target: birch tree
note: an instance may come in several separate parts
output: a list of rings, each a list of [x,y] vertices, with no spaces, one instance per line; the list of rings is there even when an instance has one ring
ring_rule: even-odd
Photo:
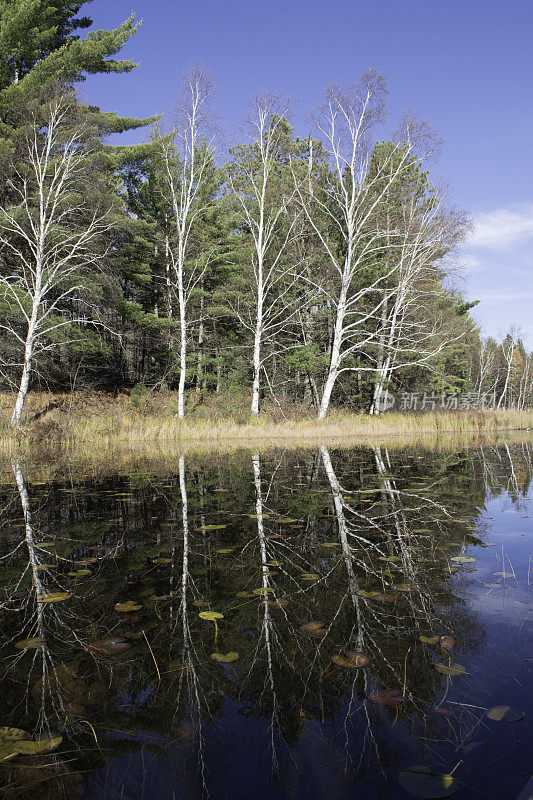
[[[97,238],[111,227],[104,210],[88,208],[82,188],[88,176],[88,153],[84,143],[84,126],[76,120],[72,95],[58,94],[45,105],[43,119],[34,116],[23,154],[23,166],[13,180],[12,192],[16,202],[0,211],[0,249],[4,258],[4,267],[0,277],[0,296],[18,319],[0,325],[0,329],[13,338],[23,351],[21,376],[11,421],[13,426],[19,427],[36,355],[57,346],[54,338],[64,326],[86,320],[63,318],[61,314],[66,302],[74,299],[82,287],[82,274],[99,264],[105,254],[98,248]]]
[[[191,246],[192,233],[196,222],[205,209],[202,200],[202,189],[214,163],[213,136],[209,138],[210,118],[210,100],[215,90],[212,74],[200,65],[186,71],[180,89],[177,111],[177,123],[172,135],[160,138],[168,189],[173,213],[174,234],[169,250],[172,271],[171,286],[177,300],[180,340],[179,355],[178,417],[183,419],[185,408],[184,398],[187,362],[188,305],[193,291],[201,280],[208,266],[208,259],[203,258],[196,261],[192,266],[187,264]]]
[[[266,374],[264,344],[269,339],[277,344],[276,339],[295,313],[295,305],[291,290],[297,280],[294,276],[294,265],[289,265],[285,257],[289,243],[294,234],[297,216],[289,211],[294,191],[286,174],[284,179],[283,156],[285,156],[285,172],[288,167],[288,154],[286,148],[290,147],[286,119],[291,105],[275,94],[257,93],[251,103],[248,125],[251,144],[233,149],[234,161],[229,167],[228,182],[250,244],[251,260],[247,274],[253,300],[251,307],[244,308],[241,302],[231,304],[242,325],[253,335],[252,367],[253,375],[251,411],[254,416],[259,415],[262,371]]]
[[[376,338],[376,325],[383,303],[380,287],[397,268],[395,262],[375,276],[369,269],[369,265],[381,248],[385,231],[372,223],[389,190],[409,167],[412,159],[413,145],[408,139],[400,141],[385,154],[375,175],[369,176],[369,166],[373,148],[374,129],[385,120],[386,85],[382,75],[372,70],[363,74],[358,84],[347,88],[331,85],[326,88],[324,101],[315,117],[315,124],[329,158],[329,170],[318,185],[313,180],[299,180],[295,174],[296,191],[301,208],[321,245],[325,263],[331,272],[329,281],[314,282],[325,303],[333,309],[334,325],[327,372],[321,396],[318,416],[320,420],[326,416],[335,382],[342,372],[353,369],[353,357]],[[391,231],[389,235],[389,248],[401,246],[401,234]],[[309,175],[312,171],[312,151],[309,158]]]

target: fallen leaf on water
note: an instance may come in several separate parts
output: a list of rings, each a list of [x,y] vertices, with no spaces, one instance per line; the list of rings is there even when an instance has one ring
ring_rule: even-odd
[[[486,716],[490,719],[496,721],[517,722],[523,719],[524,713],[517,709],[504,705],[500,705],[489,708],[486,712]]]
[[[19,650],[28,649],[38,649],[46,644],[46,640],[44,638],[36,637],[23,640],[19,641],[14,645],[16,649],[21,649]]]
[[[455,641],[453,637],[449,636],[442,636],[440,639],[440,645],[442,650],[451,651],[455,645]]]
[[[203,611],[199,613],[199,618],[210,621],[215,621],[223,618],[223,614],[219,612],[213,611]]]
[[[211,659],[221,663],[230,663],[238,660],[239,656],[238,652],[229,652],[225,654],[216,652],[211,654]]]
[[[451,774],[444,774],[433,772],[429,766],[423,765],[414,765],[399,772],[398,780],[401,787],[412,796],[429,800],[433,798],[440,798],[447,797],[454,793],[458,787],[456,782]]]
[[[346,651],[335,655],[330,660],[338,666],[349,668],[361,668],[366,666],[370,662],[370,658],[366,654],[360,652]]]
[[[96,640],[87,645],[87,649],[89,652],[101,655],[113,655],[128,650],[132,646],[131,642],[123,637],[110,637],[104,639]]]
[[[459,675],[466,674],[466,670],[465,667],[459,664],[453,664],[447,665],[440,663],[436,663],[434,666],[440,673],[451,676],[455,676]]]
[[[402,704],[405,700],[401,690],[397,689],[388,690],[382,689],[378,689],[367,696],[369,700],[380,705],[393,707]]]
[[[328,630],[324,622],[318,621],[311,621],[301,625],[300,630],[305,633],[312,636],[316,637],[320,637],[325,636]]]

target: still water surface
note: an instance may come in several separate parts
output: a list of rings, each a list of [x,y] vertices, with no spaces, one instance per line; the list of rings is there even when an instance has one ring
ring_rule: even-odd
[[[3,797],[42,799],[145,800],[257,800],[386,798],[437,797],[515,799],[533,773],[532,500],[533,445],[524,443],[456,452],[373,449],[297,451],[181,458],[158,469],[140,467],[131,474],[32,482],[24,465],[14,463],[0,490],[1,604],[1,725],[19,730],[19,734],[0,730],[0,779]],[[413,765],[425,765],[435,774],[421,780]]]

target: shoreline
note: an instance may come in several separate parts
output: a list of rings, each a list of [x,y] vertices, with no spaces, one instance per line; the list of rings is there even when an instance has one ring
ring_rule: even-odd
[[[49,395],[34,393],[29,397],[28,414],[34,420],[18,431],[9,426],[11,405],[9,395],[0,396],[0,457],[37,456],[45,451],[59,453],[66,456],[124,454],[171,456],[177,453],[256,449],[294,448],[324,445],[340,447],[386,444],[393,447],[458,445],[473,444],[483,439],[524,434],[533,437],[533,411],[496,410],[492,411],[390,412],[379,416],[335,410],[320,423],[310,410],[291,409],[291,417],[283,419],[280,413],[266,413],[257,419],[243,418],[242,407],[230,417],[227,404],[223,409],[207,409],[204,417],[194,412],[181,421],[174,415],[168,395],[161,396],[153,408],[138,408],[125,396],[114,398],[104,395]]]

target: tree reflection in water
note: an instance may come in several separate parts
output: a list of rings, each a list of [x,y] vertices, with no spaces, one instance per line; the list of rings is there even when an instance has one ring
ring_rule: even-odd
[[[263,765],[255,778],[257,790],[266,794],[267,773],[289,797],[306,769],[365,781],[377,791],[410,753],[432,763],[438,751],[463,753],[480,728],[484,708],[450,702],[462,680],[440,674],[434,663],[468,662],[483,652],[485,631],[469,599],[473,583],[470,563],[456,558],[484,543],[484,528],[477,523],[487,496],[505,492],[518,504],[527,492],[533,469],[529,444],[461,453],[420,454],[377,448],[345,452],[317,451],[189,460],[131,476],[27,485],[22,464],[13,462],[14,485],[2,488],[4,591],[2,606],[4,723],[35,734],[63,735],[61,747],[55,755],[18,757],[2,765],[3,780],[34,797],[65,797],[83,782],[89,797],[140,797],[140,762],[144,792],[180,789],[191,798],[220,790],[243,765],[235,762],[239,739]],[[420,637],[453,637],[453,652],[420,641]],[[123,649],[100,652],[91,642],[122,641]],[[13,645],[22,639],[43,639],[44,645],[17,651]],[[216,624],[199,616],[205,611],[222,613]],[[350,663],[353,652],[369,658],[362,667]],[[16,496],[23,516],[12,519]],[[140,609],[118,611],[129,600]],[[49,603],[50,593],[65,593],[60,599]]]

